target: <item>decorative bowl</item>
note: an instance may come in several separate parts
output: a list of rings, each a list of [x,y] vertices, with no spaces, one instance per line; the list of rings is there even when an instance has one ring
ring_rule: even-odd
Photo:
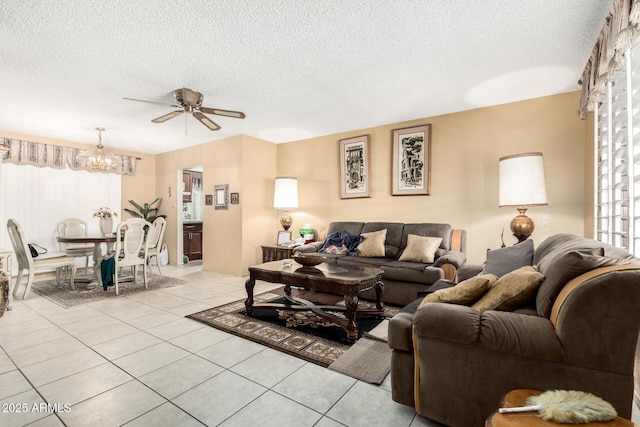
[[[325,261],[324,257],[315,255],[296,254],[292,256],[293,260],[300,264],[304,266],[315,266],[320,264]]]

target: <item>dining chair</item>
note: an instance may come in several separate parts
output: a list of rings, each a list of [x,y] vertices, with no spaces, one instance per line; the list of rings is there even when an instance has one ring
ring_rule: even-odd
[[[18,271],[13,291],[8,298],[16,295],[21,283],[24,270],[28,270],[28,276],[25,290],[22,299],[26,299],[33,283],[34,275],[37,270],[45,270],[56,269],[56,283],[61,286],[61,269],[68,267],[71,269],[70,282],[71,289],[75,291],[74,280],[75,280],[76,268],[73,257],[69,256],[62,252],[54,252],[50,251],[46,253],[33,258],[30,251],[22,229],[18,222],[13,219],[9,219],[7,223],[7,227],[10,239],[12,243],[18,264]]]
[[[166,227],[166,221],[163,217],[159,217],[154,220],[151,227],[148,232],[147,237],[148,244],[147,253],[147,261],[149,262],[152,257],[155,257],[156,263],[160,274],[162,275],[160,258],[159,253],[161,249],[164,235]]]
[[[120,276],[120,269],[124,267],[132,267],[133,282],[135,281],[138,266],[142,266],[145,289],[148,289],[146,263],[147,265],[147,245],[148,241],[145,238],[145,227],[152,227],[149,222],[141,218],[131,218],[118,224],[116,231],[116,236],[122,237],[116,240],[114,258],[115,265],[114,274],[114,282],[116,291],[116,295],[119,295],[119,281],[126,278]]]
[[[86,222],[80,219],[74,218],[67,218],[57,223],[56,228],[58,238],[59,237],[87,237],[88,233],[88,227]],[[94,244],[70,243],[60,243],[60,250],[64,252],[69,256],[76,257],[85,257],[85,274],[88,274],[89,257],[92,257],[94,252]]]

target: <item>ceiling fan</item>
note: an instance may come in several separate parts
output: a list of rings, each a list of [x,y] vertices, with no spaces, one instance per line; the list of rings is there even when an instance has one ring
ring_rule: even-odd
[[[211,114],[235,118],[244,119],[246,115],[242,112],[205,107],[202,106],[203,96],[200,92],[186,88],[173,90],[176,103],[172,104],[124,97],[123,99],[154,104],[176,108],[180,108],[180,110],[176,110],[156,118],[150,121],[157,123],[162,123],[168,120],[184,113],[189,113],[212,131],[216,131],[222,128],[205,114]]]

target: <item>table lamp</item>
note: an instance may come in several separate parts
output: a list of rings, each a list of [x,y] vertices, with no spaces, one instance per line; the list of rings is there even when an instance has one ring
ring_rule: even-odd
[[[290,209],[298,208],[298,191],[297,178],[289,177],[275,177],[274,200],[273,207],[276,209],[283,209],[284,212],[280,219],[280,224],[283,226],[284,230],[288,230],[292,223],[292,218],[288,211]]]
[[[510,222],[510,227],[514,236],[521,242],[527,239],[533,232],[535,228],[534,223],[529,217],[525,215],[528,206],[534,206],[547,205],[547,197],[542,152],[533,152],[507,156],[499,159],[499,207],[516,207],[520,214]]]

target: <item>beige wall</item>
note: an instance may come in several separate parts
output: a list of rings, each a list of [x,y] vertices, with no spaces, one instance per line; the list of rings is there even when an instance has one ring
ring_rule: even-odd
[[[274,176],[295,176],[299,178],[300,208],[292,212],[294,234],[307,221],[318,230],[333,220],[420,222],[443,222],[468,231],[468,262],[483,263],[486,249],[500,247],[500,234],[504,228],[506,244],[516,242],[509,232],[509,222],[518,213],[513,208],[498,208],[498,159],[505,155],[540,150],[544,156],[549,206],[530,208],[528,213],[537,225],[532,238],[538,243],[551,234],[564,232],[587,235],[592,207],[589,168],[592,136],[592,123],[580,121],[576,113],[580,93],[572,93],[359,130],[278,145],[241,135],[157,155],[113,151],[143,157],[137,164],[136,176],[123,178],[123,208],[130,207],[128,200],[144,203],[163,197],[161,213],[167,215],[168,224],[165,239],[169,249],[171,265],[178,262],[178,241],[183,238],[178,218],[181,201],[180,185],[182,168],[203,166],[204,194],[213,194],[214,184],[229,184],[229,192],[240,192],[240,205],[229,205],[229,210],[214,210],[213,206],[204,207],[204,269],[236,275],[246,275],[247,267],[261,261],[260,245],[274,243],[281,213],[271,209]],[[432,123],[431,196],[391,196],[391,129]],[[338,171],[339,140],[369,133],[372,180],[371,198],[340,200]],[[47,143],[88,148],[93,146],[35,136],[0,131],[0,137],[18,138]]]
[[[318,230],[333,220],[420,222],[442,222],[468,231],[468,263],[484,262],[486,249],[500,247],[500,234],[504,228],[506,245],[516,242],[509,230],[509,222],[518,212],[512,208],[498,208],[498,159],[506,155],[540,150],[544,156],[549,206],[529,208],[528,213],[537,226],[532,238],[538,243],[548,236],[558,232],[569,232],[582,235],[584,231],[584,205],[585,125],[576,114],[579,92],[565,94],[360,130],[278,145],[278,175],[296,176],[299,180],[299,209],[293,212],[293,231],[308,222]],[[431,196],[391,196],[391,129],[432,123]],[[363,134],[370,134],[371,175],[372,185],[371,198],[340,200],[338,140]]]
[[[235,275],[245,275],[249,266],[261,262],[260,244],[270,243],[275,237],[274,213],[268,202],[275,173],[276,145],[243,135],[227,138],[157,155],[156,193],[164,199],[162,213],[167,215],[167,230],[165,237],[170,256],[169,262],[174,265],[180,261],[178,248],[182,233],[179,220],[182,193],[176,190],[182,181],[180,170],[200,165],[203,169],[203,194],[214,194],[214,185],[229,184],[229,193],[234,192],[240,193],[240,203],[236,205],[229,204],[228,210],[215,210],[213,206],[203,206],[203,269]],[[168,197],[168,189],[171,185],[173,194]]]

